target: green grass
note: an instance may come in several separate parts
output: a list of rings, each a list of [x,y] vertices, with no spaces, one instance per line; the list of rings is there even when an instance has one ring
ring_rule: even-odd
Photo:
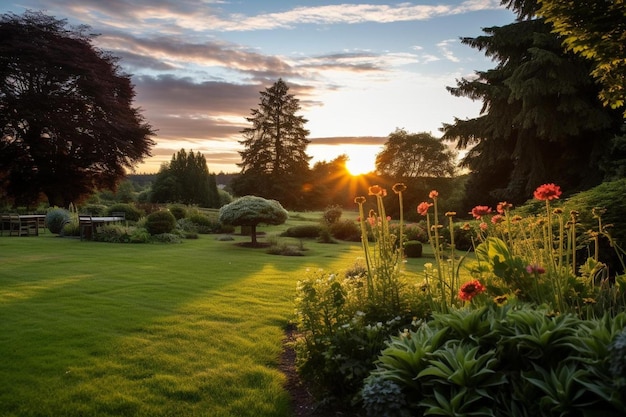
[[[0,237],[0,416],[290,416],[289,396],[283,387],[286,377],[277,369],[285,327],[293,316],[295,283],[305,276],[307,269],[322,268],[333,272],[350,267],[361,254],[359,243],[325,245],[305,240],[306,257],[270,256],[262,250],[237,247],[233,241],[220,242],[211,234],[179,244],[108,244],[56,237],[49,233],[34,237]],[[303,215],[278,228],[259,228],[271,234],[308,219]],[[410,260],[409,269],[419,269],[424,260]],[[250,237],[237,237],[237,241],[247,241]]]

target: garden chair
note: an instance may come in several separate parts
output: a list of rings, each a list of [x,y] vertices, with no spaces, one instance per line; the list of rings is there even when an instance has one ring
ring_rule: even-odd
[[[79,221],[80,240],[87,239],[92,239],[94,232],[94,224],[92,218],[92,216],[88,215],[79,215],[78,219]]]

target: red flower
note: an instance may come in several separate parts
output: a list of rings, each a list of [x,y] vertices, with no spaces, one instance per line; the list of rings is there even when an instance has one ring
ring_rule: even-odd
[[[417,207],[417,211],[420,215],[425,216],[426,216],[430,207],[434,205],[432,203],[422,202]]]
[[[458,294],[459,298],[465,301],[471,301],[473,297],[485,291],[486,288],[477,280],[473,280],[463,285],[460,289]]]
[[[504,217],[498,213],[491,218],[491,222],[494,224],[497,224],[502,222],[503,220],[504,222]]]
[[[432,190],[429,194],[429,198],[434,200],[435,199],[437,198],[439,194],[438,193],[436,190]]]
[[[490,207],[486,206],[475,206],[470,213],[476,219],[481,219],[481,217],[489,214],[493,211]]]
[[[538,187],[534,192],[534,197],[539,200],[549,200],[558,199],[562,193],[559,186],[552,183],[548,184],[544,184]]]
[[[485,231],[489,230],[488,229],[488,224],[484,222],[481,222],[479,225],[480,230]]]
[[[498,203],[496,211],[500,214],[505,214],[505,212],[513,207],[514,206],[510,203],[505,202],[502,202]]]

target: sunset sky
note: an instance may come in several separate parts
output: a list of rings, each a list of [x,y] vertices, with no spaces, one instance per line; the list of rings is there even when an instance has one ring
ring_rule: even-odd
[[[305,117],[312,142],[307,150],[313,162],[333,159],[344,152],[354,161],[370,164],[387,136],[399,127],[411,133],[428,132],[439,138],[441,124],[478,116],[481,103],[451,96],[446,89],[462,77],[471,77],[475,71],[493,68],[494,64],[480,52],[461,44],[459,38],[481,36],[483,27],[502,26],[512,22],[515,17],[496,0],[371,1],[367,2],[312,0],[281,1],[225,0],[2,0],[0,12],[21,14],[26,10],[41,11],[74,24],[88,24],[98,35],[94,45],[117,56],[124,71],[131,74],[136,93],[136,104],[157,133],[153,156],[135,170],[139,173],[155,172],[181,148],[204,153],[211,172],[238,172],[240,130],[249,126],[245,119],[259,105],[260,93],[282,77],[301,104],[299,115]]]

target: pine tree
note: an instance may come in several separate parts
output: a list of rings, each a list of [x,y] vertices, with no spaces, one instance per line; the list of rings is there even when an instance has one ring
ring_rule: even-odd
[[[279,79],[273,86],[260,93],[261,99],[258,109],[252,110],[251,116],[245,119],[253,125],[240,131],[244,138],[240,143],[245,149],[239,152],[242,158],[240,175],[231,185],[237,195],[255,195],[280,201],[287,207],[299,207],[301,203],[300,189],[309,172],[308,163],[311,157],[306,154],[306,149],[310,141],[307,137],[310,132],[303,127],[308,120],[295,114],[300,110],[299,100],[287,92],[289,88],[283,80]]]
[[[505,201],[518,203],[526,200],[537,186],[545,182],[557,182],[565,189],[572,191],[588,188],[602,181],[604,174],[600,166],[605,159],[610,157],[607,153],[611,143],[621,126],[621,114],[603,107],[598,98],[599,89],[589,74],[590,64],[571,53],[565,52],[558,38],[551,31],[551,26],[540,19],[521,19],[536,9],[536,2],[532,1],[509,2],[521,18],[511,25],[483,29],[486,35],[475,38],[463,38],[463,43],[480,50],[497,62],[497,67],[487,71],[477,71],[475,80],[462,79],[449,91],[454,95],[484,101],[480,117],[467,120],[456,119],[454,124],[444,126],[444,139],[455,141],[458,149],[469,149],[461,164],[471,170],[468,188],[470,195],[467,205]]]

